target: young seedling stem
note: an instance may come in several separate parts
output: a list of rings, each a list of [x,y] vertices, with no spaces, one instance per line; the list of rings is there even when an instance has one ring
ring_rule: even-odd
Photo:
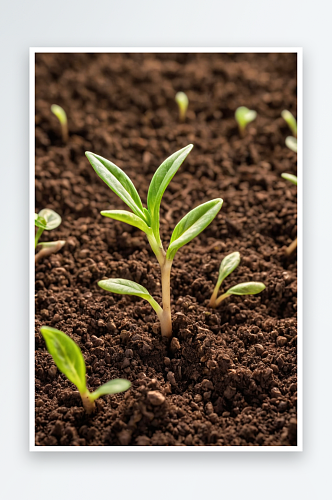
[[[292,133],[295,138],[297,137],[297,123],[295,117],[287,110],[283,110],[281,114],[282,118],[285,120],[289,127]]]
[[[131,209],[133,213],[122,210],[108,210],[100,212],[104,216],[130,224],[145,232],[150,245],[160,265],[161,271],[162,299],[162,307],[156,302],[145,288],[132,281],[120,279],[111,279],[101,280],[98,284],[101,288],[114,293],[138,296],[148,301],[155,311],[160,321],[162,336],[168,338],[172,336],[172,330],[170,290],[170,277],[173,260],[177,251],[203,231],[213,220],[221,208],[223,200],[219,198],[206,202],[192,210],[180,220],[174,229],[167,251],[164,250],[159,231],[159,213],[162,196],[171,180],[193,147],[190,145],[173,154],[162,163],[155,173],[150,184],[147,201],[147,208],[143,207],[141,200],[134,186],[128,176],[114,164],[102,157],[86,151],[87,158],[98,175]]]
[[[65,241],[61,240],[53,242],[47,242],[39,243],[39,240],[44,231],[45,230],[49,231],[58,227],[61,223],[61,218],[59,214],[50,209],[44,209],[39,212],[39,214],[35,214],[35,226],[38,228],[35,237],[35,248],[40,245],[42,248],[35,256],[35,264],[41,259],[54,253],[58,252],[64,245]]]
[[[65,144],[68,140],[68,128],[67,117],[65,111],[59,106],[55,104],[51,105],[51,110],[56,117],[57,117],[59,121],[61,126],[62,136],[63,141]]]
[[[189,103],[189,100],[187,96],[184,92],[178,92],[175,97],[175,101],[177,102],[179,110],[179,120],[180,122],[184,122],[186,118],[186,115]]]
[[[239,132],[242,138],[243,136],[244,138],[246,128],[249,123],[256,119],[257,115],[256,111],[248,109],[248,108],[244,106],[241,106],[235,110],[235,118],[238,124]]]
[[[88,415],[95,411],[95,400],[103,395],[120,393],[125,391],[130,388],[131,384],[127,379],[115,379],[107,382],[91,393],[86,386],[86,365],[81,351],[78,345],[67,335],[63,332],[48,326],[43,326],[40,331],[44,338],[47,348],[59,370],[77,387],[81,397],[83,406]]]
[[[231,295],[251,295],[259,293],[265,289],[265,284],[258,282],[251,282],[241,283],[230,288],[224,293],[218,297],[218,293],[221,285],[225,278],[231,274],[236,268],[240,262],[240,256],[239,252],[235,252],[226,256],[221,263],[220,267],[219,272],[217,283],[211,297],[208,305],[213,308],[215,308],[224,300]]]

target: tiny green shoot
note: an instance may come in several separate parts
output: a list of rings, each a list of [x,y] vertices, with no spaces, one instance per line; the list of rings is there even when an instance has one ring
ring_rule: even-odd
[[[53,242],[47,242],[39,243],[39,240],[44,230],[50,231],[58,227],[61,223],[61,216],[54,211],[50,209],[42,209],[37,215],[35,212],[35,226],[38,228],[35,237],[35,248],[40,245],[42,248],[35,256],[35,262],[38,262],[40,259],[57,252],[65,245],[65,241],[61,240]]]
[[[239,131],[242,138],[245,134],[245,130],[248,124],[254,120],[256,119],[257,115],[256,111],[252,110],[250,110],[246,107],[244,106],[240,106],[242,107],[237,108],[235,112],[235,118],[238,124]]]
[[[114,394],[126,391],[130,388],[131,384],[127,379],[114,379],[102,385],[92,393],[88,389],[86,383],[86,365],[81,351],[78,345],[67,335],[63,332],[48,326],[43,326],[40,330],[44,338],[47,348],[59,370],[76,386],[80,394],[84,408],[88,414],[92,413],[95,409],[95,400],[104,395],[110,394]]]
[[[86,152],[86,156],[97,174],[129,207],[133,211],[117,210],[107,210],[100,212],[103,216],[124,222],[138,228],[144,232],[161,268],[162,300],[162,307],[156,302],[145,288],[129,280],[117,279],[109,279],[100,281],[98,285],[109,292],[131,295],[135,295],[148,301],[160,319],[162,336],[169,338],[172,334],[171,306],[170,301],[170,275],[174,257],[178,250],[202,232],[213,220],[221,208],[223,200],[218,198],[202,204],[192,210],[180,220],[174,229],[167,252],[164,248],[160,236],[159,228],[160,224],[160,206],[163,194],[175,174],[194,146],[189,145],[173,154],[162,163],[153,176],[149,187],[147,199],[147,208],[143,207],[141,199],[135,187],[127,175],[113,163],[100,156],[90,152]]]
[[[286,248],[285,253],[288,258],[293,252],[294,252],[297,247],[297,238],[295,238],[291,244]],[[286,180],[290,181],[292,183],[297,186],[297,176],[293,175],[294,174],[282,173],[281,176],[283,178]]]
[[[287,110],[283,110],[281,114],[282,117],[286,122],[290,129],[292,133],[295,138],[297,137],[297,122],[295,118],[292,114],[292,113]]]
[[[55,104],[54,103],[51,107],[51,109],[52,113],[57,117],[59,121],[61,126],[62,136],[63,142],[67,143],[68,139],[68,129],[67,116],[63,108]]]
[[[297,140],[296,138],[292,136],[288,136],[287,138],[286,136],[285,142],[286,146],[292,151],[296,153],[297,153]]]
[[[231,295],[251,295],[258,294],[266,288],[264,284],[260,282],[251,282],[241,283],[234,286],[230,288],[224,293],[218,297],[218,293],[221,285],[225,278],[228,276],[236,269],[240,262],[240,252],[233,252],[225,257],[222,261],[220,266],[218,278],[217,283],[214,290],[208,305],[213,308],[215,308],[224,300]]]
[[[188,109],[189,100],[187,96],[184,92],[178,92],[175,96],[175,100],[178,105],[179,111],[179,118],[180,122],[184,122],[186,118],[187,109]]]

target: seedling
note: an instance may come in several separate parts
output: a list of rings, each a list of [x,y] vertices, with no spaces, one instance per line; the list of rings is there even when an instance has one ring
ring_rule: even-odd
[[[185,121],[189,100],[187,96],[184,92],[178,92],[175,97],[175,100],[178,105],[179,111],[179,118],[180,122],[184,122]]]
[[[194,146],[190,145],[178,151],[165,160],[156,171],[149,186],[147,201],[147,208],[143,207],[142,202],[135,187],[127,175],[113,163],[100,156],[90,152],[86,152],[87,158],[98,175],[129,207],[133,213],[122,210],[110,210],[102,211],[101,215],[124,222],[142,230],[146,235],[150,245],[161,267],[162,297],[162,307],[156,302],[145,288],[138,284],[131,281],[120,279],[109,279],[100,281],[98,285],[105,290],[115,293],[131,295],[135,295],[148,301],[160,319],[162,336],[170,338],[172,334],[171,307],[170,302],[170,275],[174,256],[178,250],[202,232],[213,220],[221,208],[223,200],[219,198],[209,201],[195,208],[180,220],[173,231],[168,249],[164,250],[159,231],[159,215],[161,200],[166,188],[181,165]]]
[[[51,105],[51,110],[56,117],[57,117],[59,121],[61,126],[62,136],[63,142],[67,142],[68,140],[68,130],[67,117],[65,111],[59,106],[55,104]]]
[[[43,326],[40,330],[44,338],[47,348],[59,370],[76,386],[80,394],[84,408],[89,415],[95,410],[95,400],[104,395],[120,393],[130,389],[131,383],[125,379],[114,379],[102,385],[92,393],[88,389],[86,385],[86,365],[81,351],[78,345],[67,335],[63,332],[48,326]]]
[[[287,138],[286,136],[285,142],[286,146],[291,150],[296,153],[297,153],[297,140],[296,138],[292,136],[288,136]]]
[[[294,116],[287,110],[283,110],[281,114],[282,118],[285,120],[289,127],[292,133],[295,138],[297,137],[297,122]]]
[[[224,300],[231,295],[251,295],[258,294],[266,288],[264,284],[260,282],[251,282],[241,283],[234,286],[230,288],[224,293],[218,297],[218,293],[221,285],[225,278],[228,276],[236,269],[240,262],[240,252],[233,252],[225,257],[222,261],[220,266],[218,278],[217,283],[214,290],[209,302],[209,306],[215,308]]]
[[[297,247],[297,238],[295,238],[295,239],[287,248],[285,252],[286,256],[289,257],[294,251]],[[297,186],[297,176],[290,174],[286,173],[282,173],[281,176],[283,178],[289,181],[295,185]]]
[[[42,258],[57,252],[65,245],[65,241],[61,240],[53,242],[47,242],[39,243],[39,240],[44,230],[49,231],[58,227],[61,223],[61,216],[54,211],[50,209],[42,209],[39,214],[35,214],[35,226],[37,226],[37,232],[35,236],[35,249],[37,245],[43,247],[35,256],[35,262],[37,262]]]
[[[246,107],[244,106],[240,106],[242,107],[237,108],[235,112],[235,118],[238,124],[239,131],[242,138],[245,134],[245,130],[247,125],[251,122],[256,119],[257,115],[256,111],[252,110],[250,110]]]

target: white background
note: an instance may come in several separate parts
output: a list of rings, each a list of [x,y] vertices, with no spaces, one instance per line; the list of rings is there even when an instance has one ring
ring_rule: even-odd
[[[288,499],[317,496],[323,500],[330,498],[331,396],[330,371],[332,346],[331,323],[328,316],[331,309],[331,263],[331,234],[329,222],[331,197],[331,120],[332,112],[331,85],[331,8],[326,1],[317,0],[310,5],[301,1],[234,0],[227,2],[208,0],[165,1],[149,0],[60,0],[49,2],[38,0],[12,0],[1,5],[0,51],[1,55],[0,102],[1,179],[0,183],[1,235],[1,291],[0,376],[2,397],[0,401],[0,451],[1,497],[5,499],[48,500],[63,498],[85,499],[104,497],[127,499],[188,499],[230,497],[235,500]],[[28,129],[28,46],[136,46],[258,46],[302,46],[304,50],[304,378],[304,451],[300,453],[215,453],[211,454],[101,453],[51,453],[28,453]]]

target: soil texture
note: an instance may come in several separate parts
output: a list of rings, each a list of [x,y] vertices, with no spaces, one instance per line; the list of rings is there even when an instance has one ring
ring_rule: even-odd
[[[281,172],[296,174],[296,154],[285,147],[285,137],[291,134],[280,113],[286,108],[296,116],[296,54],[279,54],[37,54],[36,59],[36,209],[51,208],[60,214],[64,222],[54,231],[44,232],[40,241],[67,240],[62,250],[36,264],[36,318],[35,343],[36,445],[41,446],[295,446],[297,441],[297,252],[287,259],[283,252],[297,235],[297,188],[280,177]],[[208,228],[176,254],[171,274],[173,338],[169,344],[162,339],[156,315],[149,304],[137,298],[107,293],[96,285],[99,279],[120,277],[141,283],[161,304],[160,269],[142,231],[99,215],[101,210],[127,208],[97,176],[83,153],[91,151],[113,161],[130,176],[145,204],[150,178],[164,159],[191,142],[195,146],[165,192],[161,206],[161,234],[166,245],[177,222],[194,207],[213,198],[223,197],[223,208]],[[80,346],[86,362],[88,387],[92,390],[112,378],[130,379],[132,387],[127,393],[99,398],[95,415],[86,416],[75,387],[57,370],[38,329],[47,324],[65,332]],[[222,290],[244,281],[264,281],[267,290],[256,296],[230,297],[213,311],[207,305],[217,279],[220,262],[229,252],[240,251],[242,263],[225,281]],[[248,126],[245,137],[240,138],[234,118],[235,109],[242,104],[257,111],[257,119]],[[49,109],[53,102],[63,107],[68,115],[69,141],[63,145],[58,121]],[[186,122],[179,123],[175,92],[184,90],[190,99]]]

